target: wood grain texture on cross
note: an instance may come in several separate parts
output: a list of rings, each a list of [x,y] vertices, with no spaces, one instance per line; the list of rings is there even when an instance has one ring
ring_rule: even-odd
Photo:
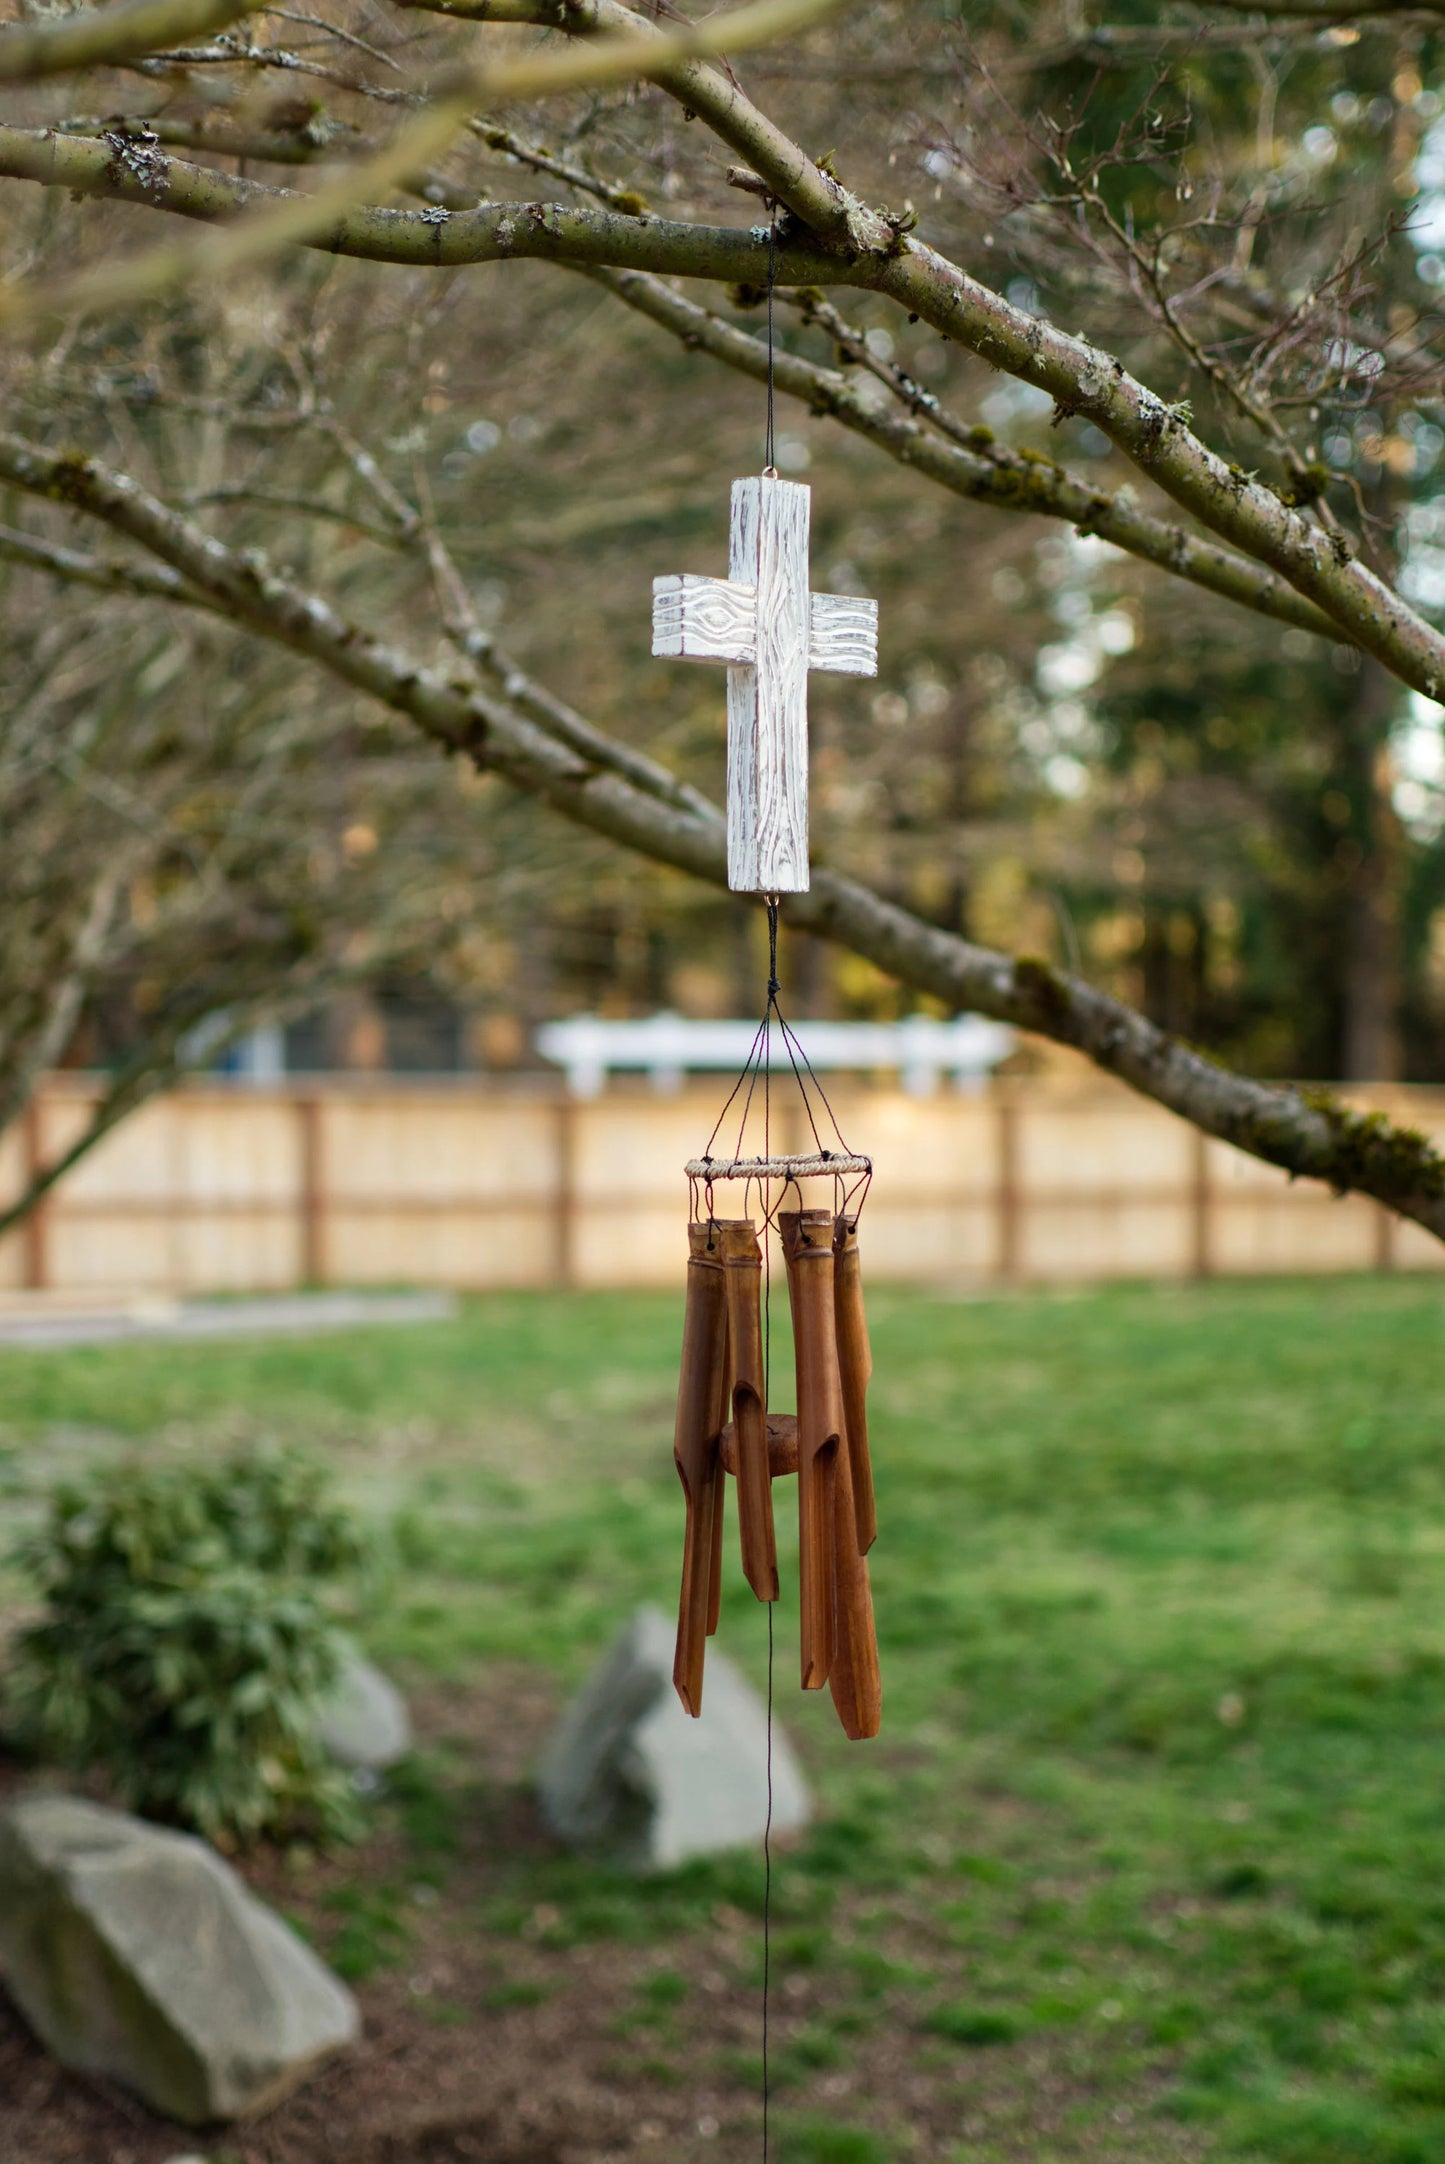
[[[728,580],[683,574],[654,580],[653,655],[720,662],[728,666],[728,886],[735,892],[776,894],[804,892],[809,887],[807,681],[810,670],[865,676],[877,674],[877,602],[867,598],[811,593],[809,579],[810,488],[767,475],[733,483]]]

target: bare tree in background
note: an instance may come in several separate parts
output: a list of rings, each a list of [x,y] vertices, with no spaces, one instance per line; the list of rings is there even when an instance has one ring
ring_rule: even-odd
[[[463,987],[475,978],[477,898],[487,892],[491,854],[485,822],[439,769],[435,753],[384,717],[356,716],[261,648],[238,648],[228,629],[199,620],[173,624],[110,594],[55,612],[51,576],[13,563],[0,569],[0,826],[7,837],[0,868],[0,1131],[17,1119],[42,1076],[66,1054],[83,1019],[93,1034],[125,1012],[101,1089],[65,1150],[0,1217],[0,1232],[23,1216],[50,1184],[120,1120],[187,1069],[210,1061],[261,1021],[287,1021],[354,986],[423,969]]]

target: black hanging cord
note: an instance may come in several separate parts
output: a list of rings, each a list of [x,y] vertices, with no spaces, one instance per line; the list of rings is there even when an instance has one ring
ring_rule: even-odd
[[[767,1750],[766,1757],[767,1801],[764,1835],[765,1886],[764,1901],[762,2028],[762,2164],[768,2164],[770,2139],[770,2071],[769,2048],[771,1901],[772,1883],[771,1833],[773,1809],[774,1602],[767,1605],[768,1626]]]
[[[763,1846],[765,1863],[762,2013],[762,2164],[770,2164],[770,2050],[771,1934],[773,1774],[774,1631],[773,1602],[767,1602],[768,1638],[766,1757],[767,1796]],[[764,1159],[771,1157],[770,1098],[771,1068],[770,1023],[775,1012],[783,1022],[776,1000],[780,988],[777,960],[780,897],[770,894],[766,899],[769,936],[769,969],[764,1022]],[[771,1244],[767,1208],[767,1187],[762,1185],[764,1272],[763,1308],[764,1328],[764,1404],[771,1403],[771,1334],[770,1330]],[[768,447],[771,466],[772,434],[771,247],[769,303],[770,307]]]
[[[775,393],[774,372],[775,330],[774,307],[776,276],[777,208],[775,199],[769,198],[767,309],[767,396],[764,473],[770,477],[776,474],[775,449]]]

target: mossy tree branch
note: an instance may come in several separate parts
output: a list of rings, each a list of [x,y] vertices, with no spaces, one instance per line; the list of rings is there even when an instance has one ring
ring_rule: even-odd
[[[898,462],[961,497],[1005,511],[1031,513],[1064,521],[1158,568],[1261,614],[1342,643],[1346,634],[1323,612],[1294,592],[1283,579],[1245,557],[1145,512],[1124,490],[1112,491],[1082,480],[1051,459],[998,444],[986,428],[945,436],[926,416],[880,407],[863,397],[844,371],[822,367],[780,349],[774,356],[775,388],[867,440]],[[767,347],[741,328],[647,273],[587,267],[581,273],[666,329],[692,350],[702,351],[757,381],[767,382]]]

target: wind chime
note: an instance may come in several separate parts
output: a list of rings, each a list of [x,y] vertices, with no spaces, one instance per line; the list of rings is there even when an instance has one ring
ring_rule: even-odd
[[[772,1483],[796,1475],[800,1537],[799,1590],[802,1688],[829,1687],[844,1730],[852,1739],[876,1736],[881,1721],[881,1686],[866,1554],[877,1533],[865,1403],[871,1365],[858,1252],[858,1214],[872,1174],[871,1160],[848,1149],[804,1052],[778,1006],[777,944],[780,897],[809,888],[807,690],[810,670],[876,675],[877,602],[809,590],[809,487],[780,479],[772,462],[772,281],[769,277],[769,437],[764,474],[732,484],[729,578],[683,575],[654,581],[653,653],[727,665],[728,887],[766,900],[771,953],[766,1007],[751,1052],[703,1154],[686,1165],[690,1199],[686,1308],[674,1451],[687,1509],[674,1683],[688,1714],[701,1713],[706,1640],[719,1621],[726,1483],[735,1482],[743,1575],[760,1602],[779,1600]],[[776,1414],[769,1406],[770,1232],[777,1230],[785,1262],[795,1346],[796,1412]],[[814,1144],[800,1155],[772,1152],[771,1057],[775,1021]],[[713,1155],[719,1132],[740,1095],[744,1104],[732,1155]],[[716,1189],[740,1181],[744,1215],[718,1216]],[[743,1154],[761,1080],[762,1154]],[[821,1182],[829,1203],[809,1205]]]

